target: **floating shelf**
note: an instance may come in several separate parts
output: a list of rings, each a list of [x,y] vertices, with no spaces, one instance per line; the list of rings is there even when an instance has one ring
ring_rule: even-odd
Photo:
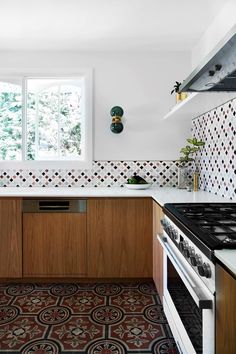
[[[190,93],[188,97],[184,100],[174,106],[162,119],[176,119],[189,120],[197,117],[235,98],[236,98],[236,92],[205,92],[199,93]]]

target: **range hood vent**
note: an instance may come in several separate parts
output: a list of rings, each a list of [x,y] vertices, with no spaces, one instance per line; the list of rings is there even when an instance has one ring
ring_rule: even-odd
[[[224,91],[236,91],[236,26],[234,26],[234,31],[231,31],[219,44],[205,59],[180,86],[179,92],[185,92]]]

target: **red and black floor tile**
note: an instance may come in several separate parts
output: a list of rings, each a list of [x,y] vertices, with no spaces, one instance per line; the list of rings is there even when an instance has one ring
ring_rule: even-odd
[[[108,284],[0,284],[0,353],[25,354],[130,354],[177,354],[178,352],[168,324],[158,295],[152,282],[133,282],[131,283]]]

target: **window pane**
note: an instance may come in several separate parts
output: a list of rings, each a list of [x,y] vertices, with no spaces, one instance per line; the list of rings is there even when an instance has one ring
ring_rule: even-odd
[[[22,93],[21,86],[10,83],[4,82],[0,82],[0,160],[21,160],[22,156]]]
[[[80,160],[82,156],[81,146],[82,120],[82,107],[83,81],[78,79],[44,79],[33,78],[28,79],[27,102],[27,159],[36,160]]]

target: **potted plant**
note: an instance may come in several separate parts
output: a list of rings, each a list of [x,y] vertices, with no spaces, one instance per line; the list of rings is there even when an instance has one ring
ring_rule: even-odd
[[[180,150],[180,153],[184,156],[181,156],[179,160],[178,175],[178,188],[183,189],[187,187],[187,179],[189,163],[194,161],[195,163],[195,157],[196,153],[206,144],[201,140],[197,140],[194,136],[191,140],[191,138],[187,139],[188,144]],[[197,173],[197,170],[195,165],[195,172],[193,173]]]
[[[171,92],[172,95],[175,91],[176,95],[176,103],[177,103],[185,99],[186,97],[187,99],[187,93],[185,92],[179,93],[179,89],[181,85],[181,82],[176,81],[173,89]]]

